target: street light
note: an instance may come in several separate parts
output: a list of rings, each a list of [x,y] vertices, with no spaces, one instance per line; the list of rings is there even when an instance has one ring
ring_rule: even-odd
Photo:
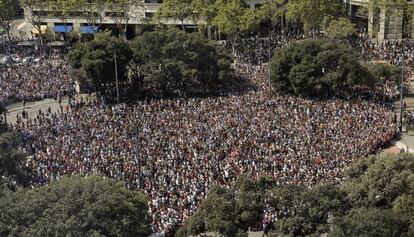
[[[401,76],[400,91],[400,133],[402,133],[403,125],[403,94],[404,76],[404,42],[402,39],[402,72]]]
[[[113,45],[114,55],[114,62],[115,70],[116,86],[116,92],[117,100],[117,104],[119,104],[119,88],[118,75],[117,60],[116,47],[116,46],[113,42],[112,47]]]
[[[271,79],[271,43],[272,39],[271,34],[273,24],[272,17],[273,16],[270,16],[269,31],[269,53],[268,51],[269,57],[269,63],[268,61],[269,71],[268,79],[269,87],[269,99],[273,98],[272,97]]]

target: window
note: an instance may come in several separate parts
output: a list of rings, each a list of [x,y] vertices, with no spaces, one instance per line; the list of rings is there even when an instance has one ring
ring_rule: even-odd
[[[154,16],[154,12],[145,12],[145,18],[152,18]]]

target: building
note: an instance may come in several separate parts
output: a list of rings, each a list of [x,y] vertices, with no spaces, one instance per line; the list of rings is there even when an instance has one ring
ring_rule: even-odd
[[[376,17],[372,12],[365,12],[360,9],[368,5],[369,0],[346,0],[349,8],[349,15],[358,28],[366,31],[367,35],[371,38],[376,39],[381,42],[386,39],[391,40],[399,40],[403,38],[413,38],[414,36],[413,24],[409,20],[410,17],[407,16],[407,12],[402,8],[398,13],[391,16],[386,16],[384,12],[379,12]],[[408,0],[407,3],[414,6],[414,0]]]
[[[75,31],[83,33],[88,33],[97,30],[96,28],[92,28],[91,25],[90,19],[85,18],[82,11],[72,12],[64,21],[61,17],[55,16],[54,11],[46,5],[43,9],[37,9],[33,10],[25,9],[26,21],[18,26],[18,31],[23,34],[38,34],[39,27],[34,27],[30,20],[27,20],[34,14],[45,14],[44,19],[42,20],[40,29],[43,33],[48,30],[57,33],[66,33],[71,31]],[[128,35],[133,35],[137,25],[145,24],[148,20],[152,18],[161,6],[163,1],[161,0],[142,0],[142,5],[132,7],[129,12],[130,17],[126,31]],[[106,29],[117,30],[117,23],[113,16],[116,14],[110,9],[103,9],[99,14],[99,24],[93,24],[96,25],[100,25],[101,28]],[[246,4],[252,9],[260,7],[265,0],[247,0]],[[190,30],[195,28],[194,22],[188,21],[184,23]],[[168,21],[167,24],[173,24],[180,25],[181,23],[177,21]]]
[[[349,12],[348,12],[351,19],[356,25],[358,29],[365,32],[370,37],[382,41],[385,39],[398,40],[404,37],[414,38],[413,24],[409,22],[404,10],[401,10],[401,14],[394,16],[386,16],[382,12],[378,18],[380,21],[375,23],[375,17],[371,14],[360,10],[368,4],[369,0],[343,0],[347,5]],[[45,8],[38,11],[44,12],[45,16],[40,30],[44,32],[48,30],[57,33],[64,33],[74,31],[83,33],[94,32],[97,28],[92,28],[89,20],[82,16],[83,11],[74,12],[64,21],[58,17],[53,17],[53,10]],[[142,6],[131,8],[129,13],[130,17],[126,31],[127,35],[134,35],[137,25],[143,25],[151,19],[162,5],[162,0],[142,0]],[[116,23],[113,17],[113,12],[109,9],[105,9],[99,12],[100,20],[100,27],[103,29],[117,30]],[[38,29],[35,29],[31,23],[27,21],[19,25],[18,29],[21,33],[32,34],[39,34]],[[246,4],[252,9],[259,8],[265,0],[246,0]],[[193,29],[196,27],[193,22],[187,21],[184,26]],[[173,24],[180,25],[179,21],[168,21],[167,24]],[[32,13],[26,9],[25,12],[26,18]],[[408,0],[408,3],[414,5],[414,0]]]

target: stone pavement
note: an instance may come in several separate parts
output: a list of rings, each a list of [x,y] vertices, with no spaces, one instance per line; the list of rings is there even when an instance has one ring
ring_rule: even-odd
[[[7,114],[7,122],[12,124],[16,123],[18,113],[21,117],[23,110],[26,111],[31,118],[36,117],[39,112],[39,110],[45,111],[49,109],[49,106],[53,112],[57,112],[61,109],[60,108],[59,104],[53,99],[44,99],[46,100],[31,102],[27,102],[25,107],[23,107],[23,103],[21,102],[15,103],[9,106],[7,106],[8,113]],[[66,99],[62,101],[62,103],[63,109],[67,104],[67,97]]]
[[[68,98],[64,98],[60,106],[59,103],[53,99],[45,99],[41,101],[27,102],[24,108],[22,102],[15,103],[8,106],[7,107],[8,112],[7,115],[7,119],[8,123],[12,123],[13,124],[15,123],[17,119],[17,115],[21,115],[23,111],[28,112],[29,117],[34,118],[38,115],[39,111],[39,110],[44,111],[48,110],[50,108],[52,112],[58,112],[62,110],[60,109],[65,109],[68,104]],[[78,99],[82,97],[84,98],[88,95],[86,94],[82,94],[75,96],[75,99]],[[94,94],[91,96],[94,97]]]

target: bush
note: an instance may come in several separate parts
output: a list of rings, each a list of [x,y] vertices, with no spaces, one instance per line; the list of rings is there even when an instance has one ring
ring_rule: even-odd
[[[4,195],[0,194],[0,236],[148,236],[150,232],[150,219],[148,211],[147,201],[143,194],[127,190],[122,183],[110,179],[99,177],[74,177],[72,178],[64,178],[42,187],[20,190],[16,192],[6,192]]]
[[[293,43],[277,52],[272,59],[271,68],[271,74],[272,84],[275,90],[280,93],[290,93],[298,96],[311,97],[327,97],[336,95],[350,90],[356,86],[374,86],[375,80],[369,73],[360,63],[359,55],[352,49],[346,45],[326,40],[304,40]]]

